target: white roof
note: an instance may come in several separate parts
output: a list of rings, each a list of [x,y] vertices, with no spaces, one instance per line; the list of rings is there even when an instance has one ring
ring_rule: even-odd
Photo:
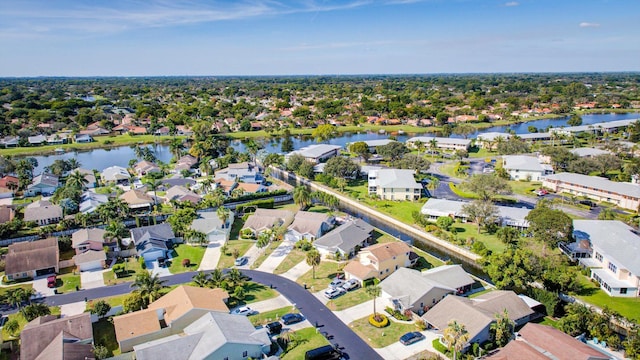
[[[591,243],[594,249],[619,267],[627,269],[636,276],[640,276],[640,259],[637,254],[640,254],[640,237],[635,229],[618,220],[573,220],[574,232],[574,237],[581,239],[588,239]]]
[[[468,202],[443,199],[430,198],[423,206],[421,210],[421,214],[439,217],[440,216],[445,216],[468,217],[462,210],[462,207]],[[531,209],[502,206],[497,206],[502,223],[505,225],[521,227],[529,227],[529,222],[525,219]]]
[[[428,145],[431,140],[435,139],[439,146],[441,144],[464,145],[470,145],[471,141],[470,139],[453,138],[445,137],[436,137],[420,136],[418,137],[414,137],[407,140],[407,142],[412,142],[419,141],[426,145]]]
[[[551,139],[551,133],[547,132],[543,133],[534,133],[522,134],[518,134],[518,138],[519,137],[524,140],[546,139]]]
[[[416,182],[414,176],[415,171],[407,169],[382,169],[378,170],[374,170],[370,172],[370,176],[376,176],[375,185],[383,188],[417,188],[422,189],[421,185]]]
[[[511,137],[511,134],[506,133],[494,132],[485,132],[487,133],[482,133],[477,136],[478,141],[479,140],[488,141],[492,141],[500,137],[507,139]]]
[[[596,156],[605,154],[609,154],[612,153],[608,151],[595,148],[584,147],[582,148],[571,149],[570,152],[580,157],[592,156]]]
[[[608,191],[616,194],[625,195],[636,199],[640,198],[640,186],[631,183],[621,182],[614,182],[602,177],[585,175],[565,172],[551,175],[544,176],[543,180],[550,180],[573,184],[595,189],[599,191]]]
[[[507,156],[503,156],[504,163],[503,167],[508,170],[512,169],[515,170],[519,170],[539,172],[543,172],[547,169],[540,162],[538,158],[534,156],[514,155],[509,155]]]
[[[288,154],[290,155],[295,154],[303,155],[306,158],[318,158],[332,151],[336,150],[341,149],[341,146],[336,145],[324,144],[316,144],[310,145],[299,149]]]
[[[130,176],[128,172],[125,168],[118,166],[112,166],[103,170],[101,174],[103,180],[106,181],[114,181],[128,179]]]
[[[372,147],[383,146],[396,141],[391,139],[378,139],[374,140],[369,140],[363,141],[367,146]]]
[[[629,119],[625,120],[620,120],[607,122],[597,123],[585,125],[566,127],[558,128],[553,128],[549,130],[552,132],[582,132],[595,130],[600,129],[613,129],[622,127],[626,127],[639,120],[640,119]]]

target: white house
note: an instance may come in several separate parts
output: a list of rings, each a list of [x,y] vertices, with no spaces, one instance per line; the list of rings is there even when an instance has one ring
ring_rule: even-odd
[[[419,142],[427,149],[431,147],[431,143],[435,140],[436,148],[444,150],[467,150],[471,145],[472,140],[466,139],[443,137],[436,137],[420,136],[408,139],[406,143],[408,147],[416,148],[416,143]]]
[[[578,260],[581,265],[591,269],[590,277],[600,284],[601,289],[611,296],[628,297],[639,297],[640,277],[640,237],[635,229],[618,220],[573,220],[575,242],[571,244],[560,243],[560,249],[573,259]]]
[[[569,150],[570,152],[579,157],[594,157],[600,155],[611,154],[611,152],[609,151],[595,148],[587,147],[580,147],[582,148],[577,148]]]
[[[59,180],[58,176],[51,174],[47,173],[43,173],[33,178],[32,182],[25,191],[23,195],[30,197],[40,194],[46,195],[51,194],[58,188],[59,184]]]
[[[342,147],[337,145],[323,144],[314,144],[291,152],[285,155],[285,160],[288,161],[289,157],[295,154],[301,155],[307,160],[313,163],[318,163],[323,162],[329,159],[338,155],[340,150]]]
[[[419,200],[421,196],[422,186],[415,181],[414,175],[415,171],[406,169],[382,169],[370,171],[368,175],[368,194],[375,195],[384,200]]]
[[[436,221],[438,217],[445,216],[464,221],[468,221],[468,215],[464,213],[462,208],[468,202],[443,199],[430,198],[421,208],[421,213],[427,217],[427,220]],[[524,229],[529,227],[529,222],[525,219],[531,209],[502,206],[496,206],[498,210],[498,220],[500,225],[514,227],[520,229]]]
[[[229,181],[257,184],[262,184],[265,180],[258,166],[252,163],[246,162],[241,163],[229,164],[227,168],[221,169],[215,172],[215,180],[223,179]]]
[[[538,157],[521,155],[509,155],[507,156],[503,156],[503,168],[509,173],[511,180],[541,181],[543,176],[553,174],[553,169],[550,165],[541,163]]]
[[[376,140],[371,140],[361,141],[363,142],[368,146],[369,150],[369,152],[374,153],[376,153],[378,147],[387,145],[391,143],[397,141],[390,139],[374,139]],[[348,146],[350,149],[350,146],[354,144],[355,142],[351,143],[349,143]]]
[[[130,179],[130,175],[126,168],[118,166],[112,166],[104,169],[101,173],[101,177],[103,182],[118,182]]]

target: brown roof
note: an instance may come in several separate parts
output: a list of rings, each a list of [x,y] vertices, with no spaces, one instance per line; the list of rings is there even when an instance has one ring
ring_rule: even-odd
[[[248,193],[254,193],[258,191],[262,186],[261,184],[243,183],[238,183],[237,188],[239,188],[243,190]]]
[[[529,316],[534,313],[525,302],[512,291],[501,290],[497,290],[480,295],[475,298],[476,303],[476,307],[483,310],[489,314],[501,314],[507,308],[509,316],[512,320],[517,320]]]
[[[29,242],[20,242],[9,245],[7,254],[5,258],[6,265],[5,270],[5,274],[14,274],[53,267],[57,267],[59,259],[59,252],[56,238],[47,238],[49,239]]]
[[[352,275],[357,278],[361,280],[365,280],[374,276],[377,271],[373,266],[369,265],[366,266],[362,264],[357,260],[350,260],[344,268],[345,272]]]
[[[117,341],[121,342],[128,339],[155,332],[161,329],[160,323],[156,309],[146,309],[114,317],[113,320]]]
[[[278,222],[285,222],[293,217],[293,212],[285,210],[263,209],[258,208],[251,216],[250,215],[242,228],[249,228],[255,231],[259,231],[268,228],[272,228],[275,224],[279,226]]]
[[[0,224],[6,223],[7,222],[13,220],[14,216],[15,216],[15,212],[11,207],[5,206],[0,206]]]
[[[165,309],[165,321],[169,324],[182,316],[194,308],[216,311],[228,312],[229,310],[225,302],[229,297],[227,292],[219,288],[213,289],[181,285],[149,305],[149,309]]]
[[[89,250],[79,254],[78,254],[72,257],[76,265],[82,264],[95,261],[98,260],[106,260],[106,253],[102,250]]]
[[[46,205],[48,206],[35,207],[31,207],[27,206],[24,211],[24,221],[35,221],[51,219],[58,218],[62,218],[63,212],[62,208],[58,205]]]
[[[383,262],[396,256],[399,256],[407,253],[411,251],[411,249],[406,243],[402,242],[391,242],[387,243],[383,243],[370,246],[362,250],[369,251],[379,262]]]
[[[550,358],[544,355],[522,341],[510,341],[506,346],[501,349],[496,353],[486,358],[488,360],[549,360]]]
[[[542,359],[575,360],[601,360],[610,359],[610,357],[562,332],[552,327],[533,323],[529,323],[522,328],[518,333],[519,334],[518,341],[513,341],[510,343],[498,353],[499,357],[491,357],[490,359],[510,360],[515,359],[533,360]],[[535,357],[532,354],[530,358],[525,358],[520,355],[525,352],[515,352],[526,347],[530,349],[524,350],[528,353],[537,353],[543,357]]]
[[[77,231],[72,234],[72,247],[75,248],[79,246],[80,244],[91,241],[96,242],[105,243],[104,236],[106,232],[105,230],[98,228],[91,228],[89,229],[81,229]]]
[[[11,183],[15,184],[16,186],[19,184],[19,180],[18,178],[13,176],[8,175],[1,178],[0,179],[0,187],[6,188],[7,186],[8,188],[8,184]]]
[[[89,312],[81,314],[58,319],[54,316],[49,316],[37,318],[25,326],[20,335],[21,340],[20,355],[20,360],[47,359],[62,359],[67,360],[84,359],[84,356],[78,357],[82,354],[86,354],[86,348],[78,347],[79,344],[69,348],[63,343],[63,339],[89,340],[93,338],[93,331]],[[91,344],[87,344],[89,350],[91,350]],[[56,345],[52,345],[55,341]]]
[[[119,197],[129,205],[141,205],[150,204],[154,202],[152,197],[141,191],[137,190],[129,190]]]
[[[319,231],[323,224],[329,220],[329,216],[325,214],[321,213],[304,211],[298,211],[295,215],[294,221],[288,228],[296,231],[301,234],[309,233],[311,234],[315,234]]]

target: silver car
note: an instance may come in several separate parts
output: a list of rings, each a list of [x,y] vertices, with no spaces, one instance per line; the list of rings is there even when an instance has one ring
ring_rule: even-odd
[[[354,290],[358,288],[360,285],[358,281],[354,279],[349,279],[351,280],[347,280],[341,287],[343,290],[348,291]]]

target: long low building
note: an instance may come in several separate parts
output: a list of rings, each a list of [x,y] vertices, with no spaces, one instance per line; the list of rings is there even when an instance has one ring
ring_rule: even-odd
[[[406,145],[415,148],[416,141],[423,144],[425,148],[429,148],[432,141],[435,139],[437,148],[445,150],[467,150],[471,145],[472,140],[468,139],[455,138],[441,137],[435,137],[421,136],[417,137],[414,137],[407,140]]]
[[[612,203],[622,208],[636,211],[640,205],[640,185],[622,182],[614,182],[602,177],[593,176],[571,173],[559,173],[543,177],[543,187],[548,188],[555,192],[566,192],[578,196],[584,196],[594,200]]]
[[[323,144],[313,144],[299,149],[286,154],[285,159],[288,162],[289,157],[295,154],[301,155],[307,160],[313,163],[318,163],[323,162],[329,159],[338,155],[342,147],[337,145]]]
[[[614,131],[620,129],[626,128],[630,125],[640,120],[640,119],[627,119],[625,120],[620,120],[583,125],[567,127],[551,128],[549,132],[555,132],[564,134],[568,134],[586,132],[596,132],[594,131],[609,132]]]
[[[426,216],[428,220],[435,221],[439,217],[446,216],[467,221],[468,217],[464,212],[462,208],[468,202],[443,199],[439,199],[431,198],[422,206],[421,213]],[[524,229],[529,227],[529,222],[525,219],[531,209],[502,206],[497,206],[501,225]]]

